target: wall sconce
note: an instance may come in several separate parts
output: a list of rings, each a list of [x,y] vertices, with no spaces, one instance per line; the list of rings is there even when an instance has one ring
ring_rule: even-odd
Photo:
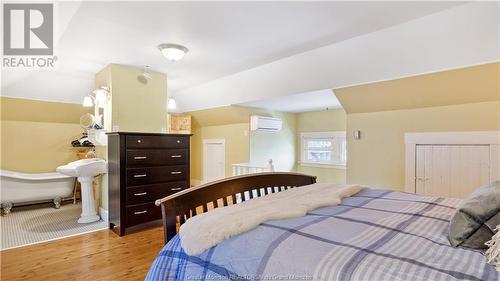
[[[168,99],[167,109],[171,110],[175,110],[177,107],[175,99],[171,98]]]
[[[101,86],[90,94],[84,97],[83,104],[84,107],[90,107],[94,106],[94,117],[96,121],[96,125],[100,127],[102,127],[101,117],[99,113],[99,108],[105,108],[107,102],[110,94],[109,88],[105,86]]]

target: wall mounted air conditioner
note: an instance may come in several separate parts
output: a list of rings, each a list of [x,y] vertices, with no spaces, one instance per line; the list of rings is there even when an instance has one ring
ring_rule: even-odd
[[[280,131],[282,127],[282,120],[279,118],[277,118],[261,116],[252,115],[250,118],[250,127],[251,131]]]

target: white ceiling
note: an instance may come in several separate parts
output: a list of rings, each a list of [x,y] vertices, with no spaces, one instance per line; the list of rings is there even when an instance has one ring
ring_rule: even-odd
[[[136,66],[151,65],[152,69],[167,73],[169,92],[176,95],[195,87],[288,57],[314,49],[366,34],[457,6],[456,2],[215,2],[56,2],[56,40],[57,69],[42,71],[2,69],[2,95],[7,96],[75,103],[80,103],[84,95],[94,88],[94,74],[109,63],[115,63]],[[156,47],[159,43],[181,43],[191,49],[183,61],[172,63],[164,59]],[[244,81],[240,87],[259,83],[256,81]],[[186,96],[182,103],[190,103],[191,96]],[[246,100],[261,99],[248,94]],[[190,108],[200,108],[205,106],[197,105]],[[223,93],[229,97],[233,93]]]
[[[473,2],[454,7],[446,10],[390,27],[301,53],[196,86],[174,93],[178,106],[183,112],[255,101],[324,89],[333,89],[441,71],[500,61],[500,2]]]
[[[331,89],[325,89],[312,92],[282,96],[269,99],[238,104],[242,106],[254,107],[277,111],[288,112],[302,112],[315,111],[340,108],[342,107],[338,100]]]

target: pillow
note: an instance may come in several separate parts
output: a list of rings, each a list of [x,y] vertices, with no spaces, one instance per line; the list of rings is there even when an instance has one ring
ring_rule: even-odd
[[[485,242],[491,239],[494,234],[494,230],[500,223],[500,181],[496,181],[487,186],[481,187],[472,193],[460,203],[450,222],[449,233],[449,241],[452,246],[457,247],[459,246],[476,249],[487,249]]]

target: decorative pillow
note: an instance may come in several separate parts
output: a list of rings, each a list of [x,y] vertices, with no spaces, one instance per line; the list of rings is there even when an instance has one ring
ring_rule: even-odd
[[[449,240],[451,245],[456,247],[459,246],[477,249],[487,249],[485,242],[491,239],[494,234],[495,227],[500,224],[500,181],[496,181],[487,186],[481,187],[466,197],[458,207],[450,222]]]
[[[492,238],[491,240],[485,243],[489,248],[488,249],[485,253],[486,258],[488,263],[489,263],[495,267],[497,271],[500,271],[500,225],[499,225],[495,228],[496,233]]]

